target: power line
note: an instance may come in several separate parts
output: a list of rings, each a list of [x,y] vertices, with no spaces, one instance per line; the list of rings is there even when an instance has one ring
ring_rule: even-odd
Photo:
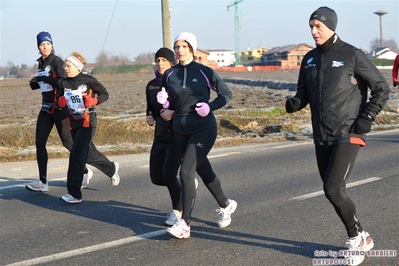
[[[107,39],[111,24],[112,24],[112,22],[115,11],[118,1],[119,0],[116,0],[115,4],[111,18],[108,28],[105,38],[101,52],[102,53],[104,49],[105,45]]]

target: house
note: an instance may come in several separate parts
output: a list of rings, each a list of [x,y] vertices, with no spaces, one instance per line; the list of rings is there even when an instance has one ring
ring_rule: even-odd
[[[235,51],[229,50],[217,49],[215,50],[207,50],[208,54],[209,52],[208,60],[209,62],[213,62],[217,63],[218,67],[224,67],[234,65],[236,60],[235,59]]]
[[[242,64],[246,66],[250,66],[258,64],[261,62],[261,58],[263,54],[264,53],[268,51],[268,49],[264,47],[258,47],[260,48],[253,49],[249,49],[240,53],[241,59]]]
[[[197,50],[195,54],[195,58],[194,58],[196,62],[200,63],[212,68],[217,68],[218,66],[219,65],[215,62],[209,60],[209,57],[210,53],[204,50],[198,49],[197,47]]]
[[[394,52],[387,47],[383,47],[381,48],[377,48],[376,50],[372,51],[368,54],[368,57],[371,58],[384,59],[395,60],[395,59],[398,54]]]
[[[278,66],[285,69],[295,68],[299,68],[302,60],[305,54],[315,47],[305,44],[298,44],[296,45],[289,45],[281,47],[275,47],[263,53],[260,62],[261,65],[272,66]]]

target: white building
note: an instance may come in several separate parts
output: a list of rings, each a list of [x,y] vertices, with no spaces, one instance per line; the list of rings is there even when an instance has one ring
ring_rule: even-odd
[[[385,48],[378,48],[375,50],[370,52],[369,55],[370,58],[387,59],[391,60],[395,60],[395,59],[398,54],[390,50],[390,48],[389,48],[383,47]]]
[[[219,49],[221,50],[207,50],[207,51],[209,54],[208,58],[208,62],[213,62],[217,63],[219,67],[223,67],[228,66],[235,65],[235,51],[229,50],[223,50]]]

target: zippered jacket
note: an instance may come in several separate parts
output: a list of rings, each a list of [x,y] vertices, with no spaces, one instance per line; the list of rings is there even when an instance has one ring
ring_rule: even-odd
[[[312,116],[313,137],[316,144],[333,144],[352,137],[359,137],[364,139],[364,135],[354,134],[351,129],[356,119],[364,115],[374,120],[387,102],[389,98],[390,88],[386,80],[381,73],[364,53],[363,51],[351,45],[340,40],[338,36],[334,34],[331,44],[327,47],[317,47],[306,54],[302,61],[298,80],[296,97],[300,99],[300,109],[304,108],[308,103],[310,105]],[[371,91],[368,97],[368,87]]]
[[[68,92],[72,93],[76,93],[75,90],[81,92],[76,96],[69,98],[68,102],[69,116],[68,116],[71,129],[83,127],[97,127],[97,119],[94,106],[85,106],[83,98],[78,96],[86,95],[90,97],[97,97],[97,105],[98,105],[108,100],[109,96],[107,89],[95,78],[92,76],[80,73],[76,76],[71,78],[70,77],[66,78],[60,80],[61,88],[61,94],[65,96]],[[80,106],[75,105],[77,100],[80,104],[82,112],[77,112],[79,111],[71,108],[69,108],[73,105],[78,107]],[[73,104],[74,98],[76,100]]]
[[[217,127],[216,119],[212,111],[219,109],[228,103],[232,97],[232,93],[225,83],[213,69],[199,63],[193,61],[187,65],[178,64],[166,70],[162,78],[162,85],[168,93],[169,97],[169,109],[174,110],[173,126],[174,132],[182,134],[190,134],[208,128]],[[196,106],[200,102],[208,103],[211,112],[205,117],[199,116],[195,110]],[[210,91],[213,90],[217,93],[217,97],[210,101]]]

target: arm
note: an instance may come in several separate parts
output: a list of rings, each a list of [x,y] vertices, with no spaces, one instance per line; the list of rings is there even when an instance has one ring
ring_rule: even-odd
[[[356,57],[355,74],[360,76],[366,83],[368,87],[371,91],[369,99],[365,106],[364,113],[368,116],[374,121],[376,117],[383,108],[387,102],[389,98],[390,89],[389,85],[384,77],[381,73],[375,66],[367,57],[362,51],[357,51]]]
[[[298,81],[297,84],[297,91],[294,97],[291,97],[287,98],[286,103],[286,110],[288,113],[292,113],[298,111],[302,109],[308,104],[309,100],[308,101],[307,86],[306,73],[304,67],[305,63],[304,64],[304,58],[301,63],[301,64]]]
[[[399,62],[399,55],[397,55],[394,61],[394,62],[392,70],[392,78],[394,85],[395,88],[398,85],[398,78]],[[396,82],[396,86],[395,85]]]
[[[231,100],[232,96],[232,92],[228,87],[225,82],[221,79],[219,75],[211,69],[212,74],[212,78],[211,83],[216,89],[217,96],[213,101],[208,103],[209,106],[211,111],[213,111],[219,109],[225,105]]]

